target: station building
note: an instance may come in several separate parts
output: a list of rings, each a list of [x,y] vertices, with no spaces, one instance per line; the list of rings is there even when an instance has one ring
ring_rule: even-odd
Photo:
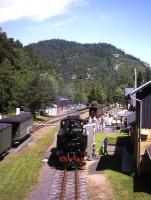
[[[136,122],[131,125],[131,139],[133,148],[134,156],[134,164],[136,172],[140,175],[143,174],[151,174],[151,80],[132,91],[130,95],[132,99],[136,100]]]

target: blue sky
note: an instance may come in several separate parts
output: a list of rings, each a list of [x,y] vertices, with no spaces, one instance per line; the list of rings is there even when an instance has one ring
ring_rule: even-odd
[[[85,43],[93,43],[104,42],[112,44],[128,53],[133,55],[151,64],[151,22],[150,24],[151,16],[151,0],[73,0],[0,0],[0,25],[5,32],[7,33],[8,37],[13,37],[14,39],[18,39],[25,45],[35,42],[56,38]]]

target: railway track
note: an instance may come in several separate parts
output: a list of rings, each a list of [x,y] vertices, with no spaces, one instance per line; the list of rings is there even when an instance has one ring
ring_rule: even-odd
[[[74,172],[76,173],[71,173],[71,170],[69,174],[69,170],[68,173],[66,169],[65,168],[64,173],[62,185],[62,188],[60,200],[68,199],[70,196],[70,198],[73,197],[71,198],[77,200],[79,199],[78,184],[78,172],[77,168]]]
[[[77,169],[70,171],[69,171],[66,169],[62,170],[57,170],[54,176],[54,180],[52,186],[51,184],[51,188],[49,198],[51,200],[87,200],[86,183],[86,182],[81,176],[80,178],[79,170]]]
[[[33,133],[38,130],[44,127],[45,126],[50,126],[59,122],[64,118],[68,116],[67,115],[73,114],[78,115],[80,115],[86,112],[88,110],[83,110],[81,111],[73,111],[63,114],[59,116],[57,116],[51,119],[48,119],[38,124],[34,125],[33,124],[32,133]]]
[[[71,114],[82,114],[86,112],[86,110],[81,110],[83,111],[76,111],[68,113],[55,117],[52,119],[48,119],[38,124],[39,125],[34,125],[32,129],[32,133],[34,133],[38,130],[44,127],[45,126],[51,126],[59,122],[68,115]],[[16,146],[18,147],[13,148],[15,147],[10,148],[8,152],[10,156],[11,155],[15,153],[19,153],[31,143],[33,139],[32,136],[32,134],[30,137],[25,140],[21,143]],[[6,158],[7,153],[5,156]],[[9,157],[8,155],[7,157]]]

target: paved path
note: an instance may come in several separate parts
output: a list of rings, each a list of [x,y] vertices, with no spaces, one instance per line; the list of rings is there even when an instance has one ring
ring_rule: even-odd
[[[123,147],[123,151],[121,152],[123,152],[122,159],[122,172],[128,173],[133,171],[133,157],[132,153],[129,153],[125,147]]]
[[[35,188],[31,193],[28,199],[29,200],[47,200],[49,199],[51,184],[51,182],[53,178],[53,170],[50,170],[50,168],[47,164],[42,168],[41,175],[39,182],[35,187]]]

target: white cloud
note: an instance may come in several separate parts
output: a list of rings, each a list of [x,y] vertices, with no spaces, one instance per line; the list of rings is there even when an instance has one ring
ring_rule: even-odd
[[[67,9],[70,6],[74,4],[75,5],[83,5],[84,2],[87,2],[87,0],[0,0],[0,22],[2,23],[8,21],[12,21],[17,20],[23,18],[29,18],[35,21],[42,21],[51,17],[64,13]]]
[[[61,27],[69,24],[76,20],[78,18],[75,14],[74,16],[64,20],[62,20],[53,24],[52,23],[52,27],[57,27],[55,28],[60,27]]]

